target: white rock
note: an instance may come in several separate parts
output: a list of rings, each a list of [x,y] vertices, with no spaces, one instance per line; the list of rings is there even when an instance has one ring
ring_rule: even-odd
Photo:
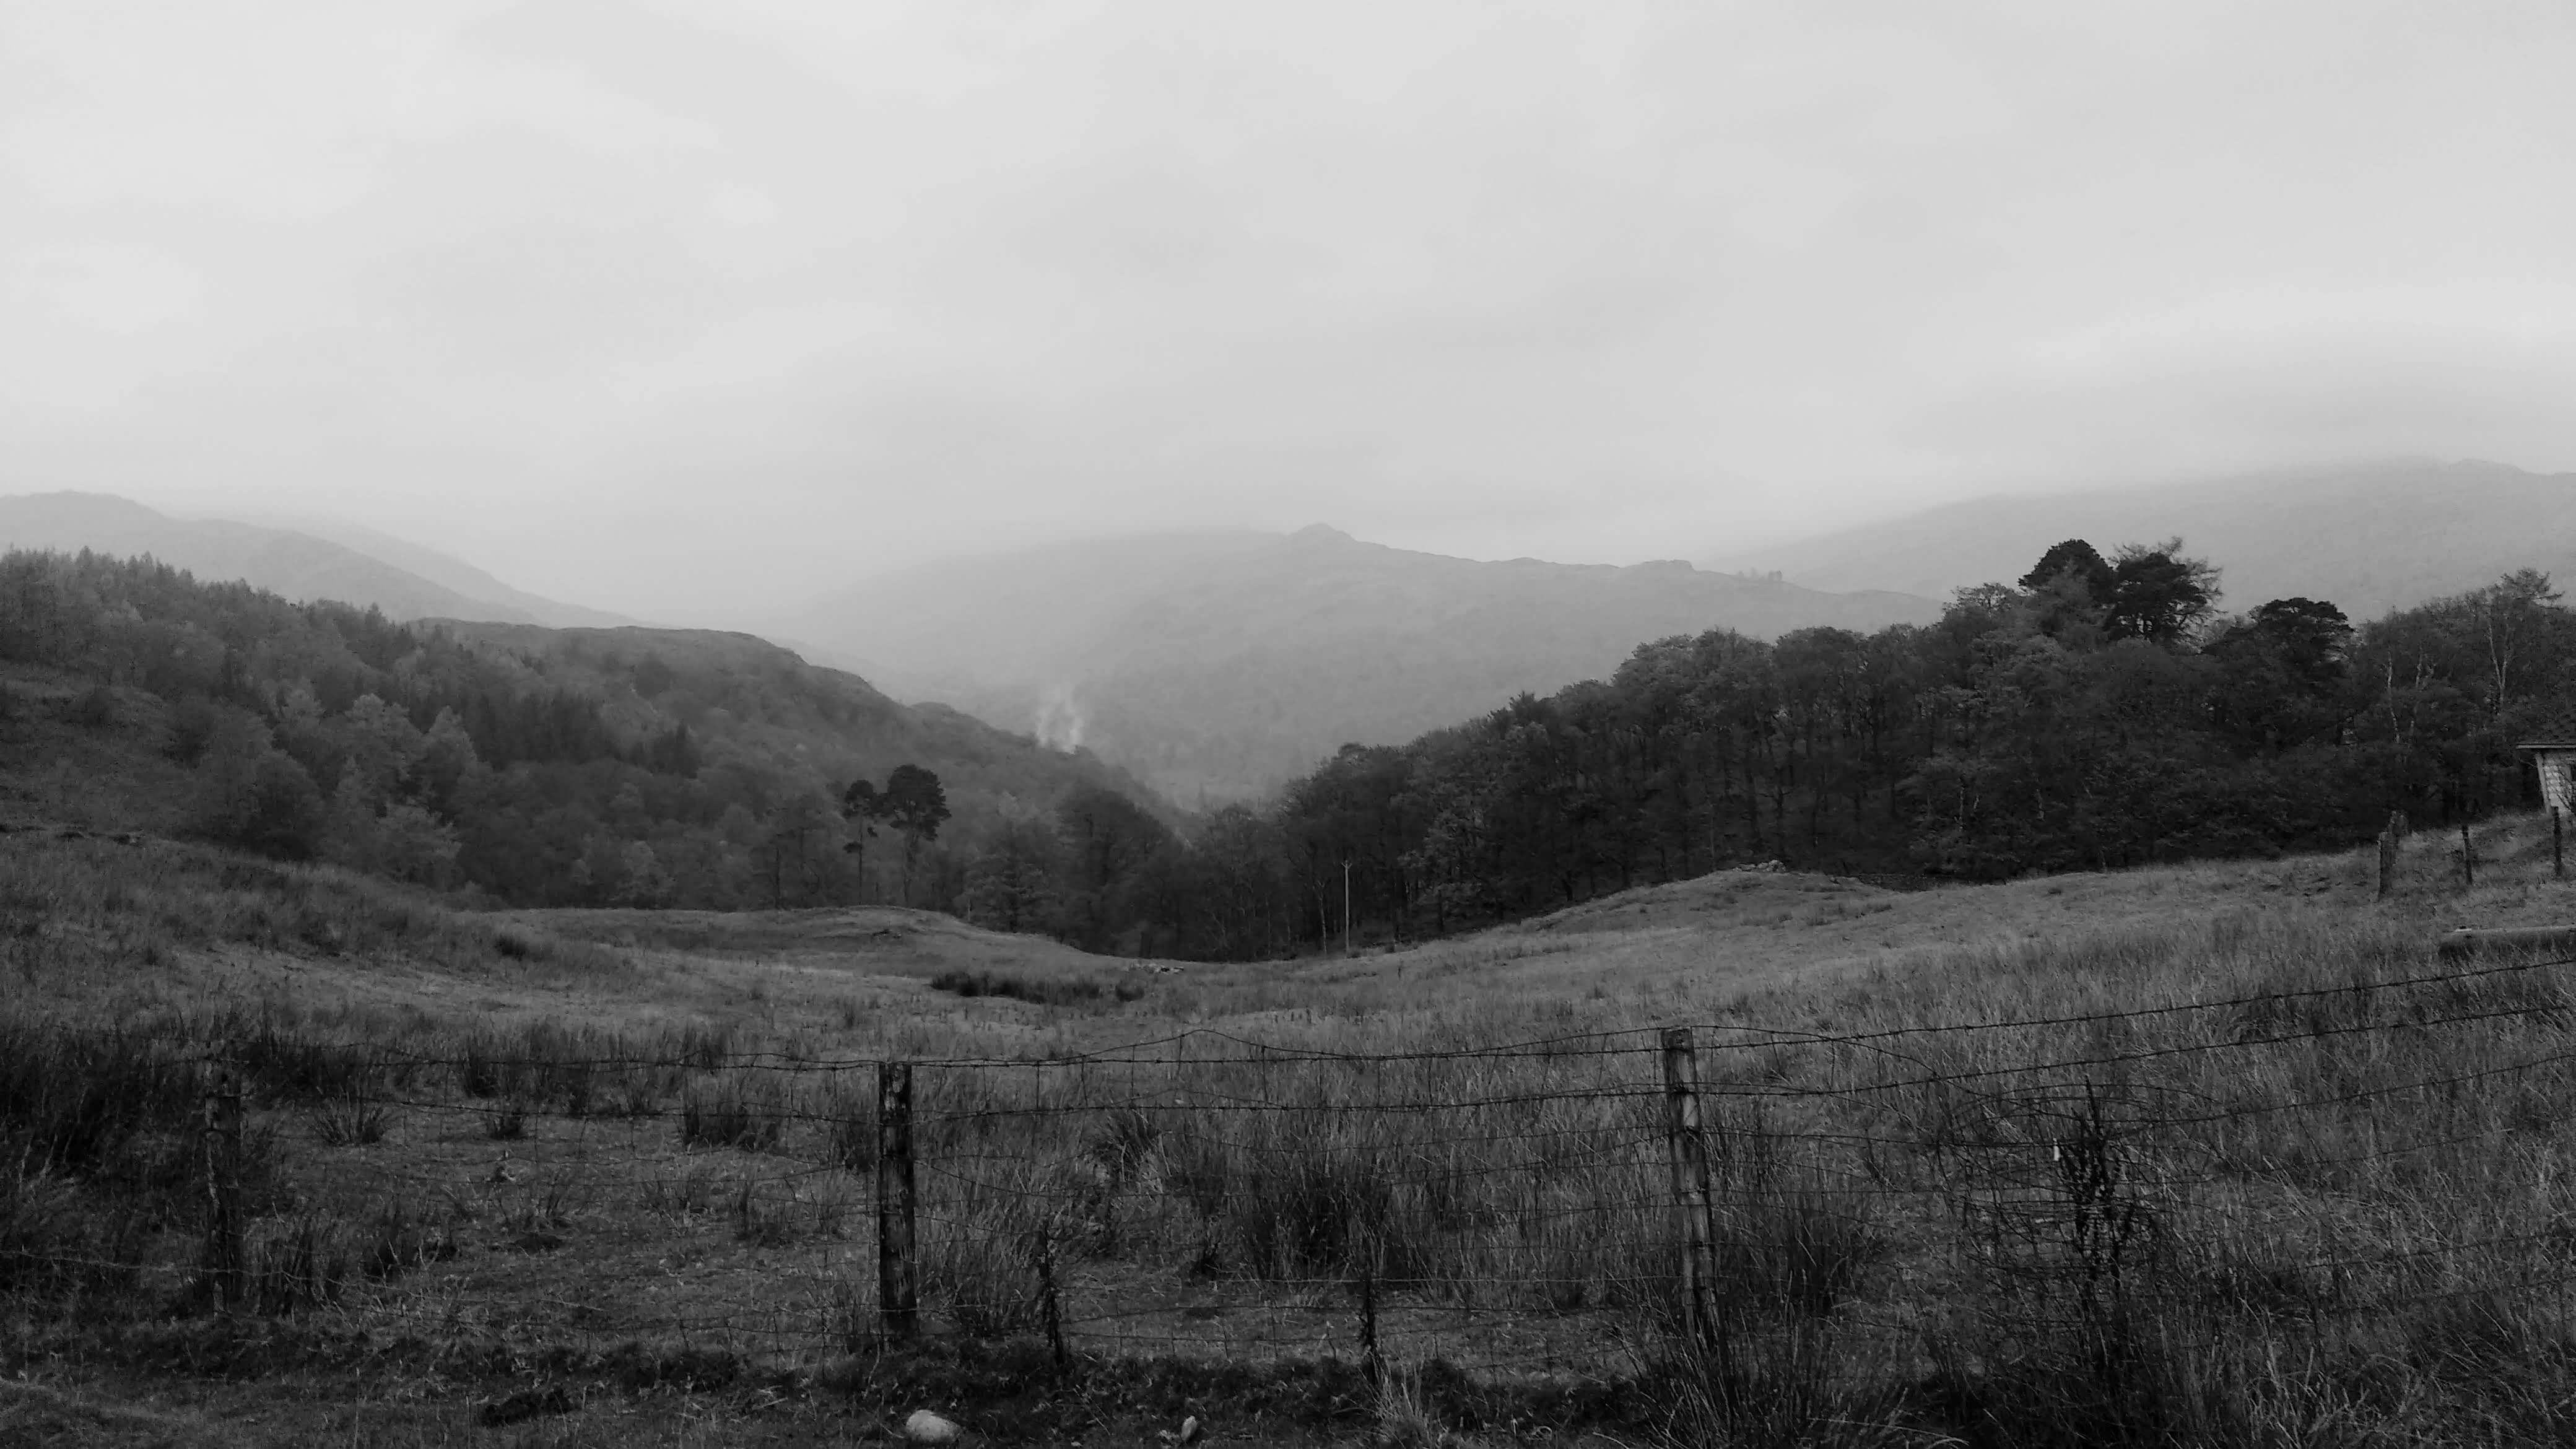
[[[1195,1415],[1185,1418],[1176,1441],[1182,1446],[1194,1445],[1202,1437],[1203,1427],[1200,1420]]]
[[[904,1433],[908,1441],[915,1444],[936,1446],[954,1444],[962,1433],[959,1425],[925,1409],[914,1412],[905,1422]]]

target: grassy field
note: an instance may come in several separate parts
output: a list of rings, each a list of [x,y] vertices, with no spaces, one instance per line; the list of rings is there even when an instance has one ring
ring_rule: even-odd
[[[0,1184],[1,1440],[41,1443],[816,1443],[878,1433],[932,1403],[992,1441],[1144,1439],[1199,1411],[1225,1440],[1846,1443],[2558,1444],[2576,1431],[2563,1281],[2576,1266],[2566,1174],[2570,1004],[2559,971],[2499,960],[2440,973],[2432,943],[2449,926],[2576,920],[2576,890],[2550,882],[2546,833],[2526,819],[2481,828],[2479,884],[2461,887],[2454,839],[2410,841],[2394,899],[2377,901],[2367,854],[2150,870],[1907,894],[1801,875],[1730,874],[1625,894],[1505,930],[1360,958],[1229,966],[1108,960],[915,912],[469,914],[368,881],[54,823],[0,835],[0,1141],[16,1170]],[[927,1347],[891,1352],[874,1339],[875,1060],[914,1059]],[[1709,1329],[1683,1336],[1656,1027],[1693,1026],[1712,1171]],[[244,1304],[214,1311],[196,1113],[218,1066],[246,1084]],[[1373,1385],[1357,1340],[1364,1291],[1386,1367]],[[1059,1370],[1046,1343],[1050,1300],[1071,1361]]]

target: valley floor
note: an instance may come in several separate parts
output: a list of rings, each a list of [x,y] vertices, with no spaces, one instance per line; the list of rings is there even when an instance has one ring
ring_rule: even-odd
[[[906,910],[467,913],[360,878],[22,821],[0,839],[0,967],[11,983],[0,1097],[21,1146],[69,1123],[61,1081],[131,1097],[130,1141],[98,1129],[81,1170],[21,1176],[0,1213],[7,1311],[0,1441],[37,1444],[823,1443],[879,1434],[933,1402],[991,1441],[1141,1441],[1196,1408],[1228,1442],[1460,1436],[1884,1443],[2101,1441],[2338,1443],[2551,1442],[2570,1431],[2567,1323],[2503,1290],[2560,1275],[2571,1001],[2550,970],[2419,985],[2448,927],[2576,920],[2576,888],[2551,881],[2546,829],[2518,819],[2480,828],[2478,884],[2461,886],[2456,841],[2410,841],[2386,901],[2367,853],[2072,876],[1906,894],[1800,874],[1730,873],[1634,891],[1503,929],[1358,957],[1223,966],[1109,959]],[[1678,1371],[1657,1027],[1693,1026],[1710,1133],[1725,1352]],[[156,1086],[182,1060],[218,1060],[249,1081],[254,1301],[227,1317],[203,1312],[186,1130],[203,1080]],[[873,1347],[875,1061],[918,1062],[927,1357]],[[1364,1375],[1353,1281],[1380,1276],[1389,1389]],[[1060,1291],[1077,1375],[1061,1378],[1034,1347]],[[2066,1322],[2068,1344],[2031,1344],[2010,1322]]]

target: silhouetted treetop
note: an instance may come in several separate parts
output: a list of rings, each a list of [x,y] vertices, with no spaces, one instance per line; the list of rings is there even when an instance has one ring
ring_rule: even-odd
[[[2070,576],[2084,586],[2091,601],[2098,606],[2109,600],[2115,579],[2113,568],[2088,541],[2069,538],[2055,545],[2044,553],[2036,565],[2018,580],[2018,587],[2027,590],[2039,590]]]
[[[2112,638],[2136,637],[2169,648],[2185,642],[2194,626],[2211,612],[2219,598],[2218,571],[2203,561],[2182,555],[2179,538],[2154,546],[2124,546],[2112,568],[2112,581],[2103,616],[2104,631]]]

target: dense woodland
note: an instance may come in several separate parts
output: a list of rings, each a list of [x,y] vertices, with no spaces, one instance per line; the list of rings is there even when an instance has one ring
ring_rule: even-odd
[[[1768,860],[1820,871],[1963,879],[2348,845],[2372,836],[2393,809],[2430,824],[2533,802],[2513,744],[2575,697],[2576,621],[2544,576],[2529,573],[2355,627],[2330,603],[2294,597],[2223,615],[2216,572],[2172,543],[2102,554],[2070,539],[2015,582],[1963,591],[1932,625],[1795,631],[1768,643],[1724,630],[1645,643],[1615,672],[1392,747],[1347,746],[1262,808],[1234,806],[1186,819],[1088,756],[1058,754],[936,707],[907,709],[855,680],[740,635],[493,625],[406,626],[335,604],[300,605],[141,562],[23,553],[0,558],[0,661],[18,667],[0,737],[36,726],[139,734],[188,781],[173,827],[274,856],[313,857],[502,903],[740,908],[897,901],[1112,952],[1249,959],[1360,941],[1413,937],[1551,909],[1617,889]]]
[[[2576,696],[2576,620],[2543,575],[2519,572],[2489,587],[2354,626],[2329,602],[2278,598],[2236,616],[2219,613],[2218,573],[2171,543],[2102,555],[2076,539],[2054,547],[2016,582],[1962,591],[1934,624],[1861,633],[1809,628],[1766,643],[1723,631],[1646,643],[1607,681],[1587,681],[1394,748],[1346,748],[1288,790],[1271,820],[1280,893],[1309,916],[1282,929],[1310,942],[1340,928],[1342,862],[1363,936],[1422,932],[1558,907],[1605,891],[1769,859],[1807,870],[1969,879],[2347,845],[2372,837],[2393,809],[2427,824],[2537,803],[2534,782],[2512,746]]]
[[[336,603],[295,604],[240,584],[208,584],[146,560],[14,551],[0,557],[0,794],[38,792],[61,733],[130,744],[51,792],[56,798],[122,799],[140,822],[278,857],[326,860],[499,904],[732,908],[896,901],[952,910],[979,884],[979,839],[1060,801],[1102,796],[1171,833],[1131,798],[1143,790],[1090,757],[1060,755],[947,710],[911,708],[749,636],[635,629],[561,630],[498,624],[405,625]],[[893,816],[844,813],[853,781],[892,780],[908,767],[936,799]]]

